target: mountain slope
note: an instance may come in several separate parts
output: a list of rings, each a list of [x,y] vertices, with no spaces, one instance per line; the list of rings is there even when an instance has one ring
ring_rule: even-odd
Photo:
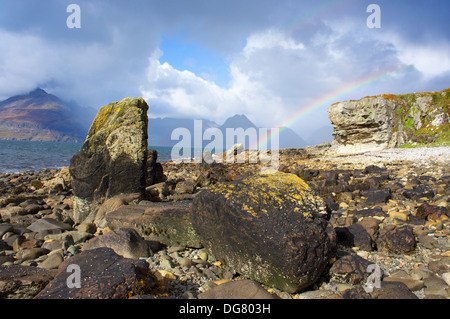
[[[42,141],[75,142],[80,142],[84,141],[87,131],[92,120],[95,115],[92,110],[85,108],[81,108],[69,103],[64,102],[57,97],[39,88],[27,94],[12,97],[4,101],[0,102],[0,139]]]

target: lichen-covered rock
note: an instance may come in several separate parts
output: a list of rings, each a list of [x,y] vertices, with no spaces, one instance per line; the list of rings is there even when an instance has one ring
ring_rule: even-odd
[[[305,182],[293,174],[275,173],[276,174],[250,176],[230,183],[218,183],[201,191],[194,199],[191,217],[193,227],[202,238],[204,244],[217,259],[224,261],[236,271],[264,284],[289,292],[295,292],[312,284],[319,278],[330,258],[335,254],[336,244],[336,236],[333,228],[326,219],[327,215],[323,201],[313,192]]]
[[[75,196],[74,203],[74,217],[79,224],[89,215],[93,213],[97,204],[116,195],[123,194],[137,193],[144,194],[146,178],[147,143],[148,119],[147,114],[148,106],[143,98],[127,98],[119,102],[115,102],[101,108],[92,124],[82,150],[71,159],[70,172],[73,180],[72,185]]]

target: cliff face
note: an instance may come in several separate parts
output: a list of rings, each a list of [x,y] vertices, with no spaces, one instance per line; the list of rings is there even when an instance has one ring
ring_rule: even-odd
[[[440,92],[425,92],[399,95],[385,94],[379,96],[367,97],[357,101],[351,101],[336,103],[330,106],[328,110],[328,116],[334,128],[332,145],[337,153],[353,153],[405,146],[426,145],[450,145],[450,126],[449,121],[450,89],[446,89]]]

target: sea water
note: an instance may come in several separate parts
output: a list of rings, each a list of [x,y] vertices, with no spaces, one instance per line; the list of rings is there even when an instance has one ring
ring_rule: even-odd
[[[10,141],[0,140],[0,173],[7,173],[12,172],[14,173],[32,171],[40,171],[48,169],[59,169],[70,165],[70,160],[76,153],[80,151],[82,147],[82,143],[37,142],[39,141]],[[166,162],[171,160],[172,147],[154,147],[150,146],[149,149],[155,149],[158,153],[158,162]]]

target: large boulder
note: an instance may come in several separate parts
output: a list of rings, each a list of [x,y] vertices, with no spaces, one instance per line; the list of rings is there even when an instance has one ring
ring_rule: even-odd
[[[66,260],[59,265],[55,278],[34,298],[39,299],[125,299],[134,294],[139,294],[142,290],[146,291],[152,284],[151,278],[148,267],[148,263],[143,260],[124,258],[118,255],[111,248],[99,248],[91,250],[85,251]],[[76,284],[77,275],[79,275],[79,287],[72,287],[67,283]],[[73,266],[77,266],[80,272],[77,272]]]
[[[325,203],[315,194],[305,182],[293,174],[275,173],[276,174],[250,176],[230,183],[218,183],[201,191],[194,199],[191,214],[192,225],[202,239],[204,244],[216,258],[223,261],[240,273],[261,283],[292,293],[296,292],[314,283],[324,270],[330,258],[334,256],[336,249],[336,235],[333,228],[326,219]]]
[[[148,120],[147,114],[148,106],[143,98],[126,98],[119,102],[115,102],[101,108],[92,124],[81,151],[72,158],[70,168],[70,173],[72,177],[72,186],[75,197],[74,202],[74,218],[77,223],[81,223],[90,214],[95,214],[98,207],[104,200],[120,194],[138,193],[143,195],[145,191],[146,175]]]

